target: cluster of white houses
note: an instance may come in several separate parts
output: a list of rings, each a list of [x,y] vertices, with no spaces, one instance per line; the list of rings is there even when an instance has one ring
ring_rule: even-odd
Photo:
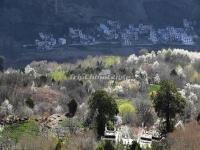
[[[61,37],[57,39],[53,37],[53,34],[51,34],[41,33],[43,32],[39,33],[39,39],[37,39],[35,40],[35,44],[38,49],[45,50],[49,50],[54,48],[57,47],[61,46],[66,45],[66,39]]]
[[[79,29],[75,29],[71,27],[69,29],[69,36],[73,42],[69,44],[76,44],[87,45],[91,45],[91,44],[96,42],[95,36],[94,38],[92,35],[90,35],[85,33],[84,34],[82,30],[78,28]]]
[[[131,145],[135,140],[142,148],[146,149],[147,147],[151,149],[152,147],[153,142],[160,142],[162,139],[161,134],[155,129],[157,128],[152,128],[152,129],[147,131],[145,128],[135,128],[134,130],[126,125],[124,125],[123,126],[122,121],[120,116],[116,116],[116,121],[114,127],[109,129],[106,125],[105,129],[104,134],[101,139],[106,141],[111,141],[117,144],[120,143],[124,145],[125,147]]]
[[[108,21],[104,23],[100,23],[99,26],[95,27],[92,35],[85,34],[84,35],[82,30],[81,29],[77,29],[69,28],[70,38],[74,40],[75,39],[80,38],[79,43],[87,45],[97,42],[98,41],[116,41],[122,45],[125,46],[131,46],[135,44],[138,41],[148,40],[149,42],[153,44],[164,43],[176,43],[186,45],[192,45],[194,44],[193,37],[194,37],[192,23],[186,19],[184,19],[183,22],[183,26],[181,27],[168,26],[164,28],[161,28],[155,29],[152,25],[140,24],[137,26],[131,24],[127,25],[121,25],[118,21],[114,21],[108,20]],[[84,43],[82,41],[88,41]]]
[[[153,142],[158,142],[162,139],[160,135],[157,131],[152,131],[154,130],[149,131],[141,130],[141,132],[135,137],[137,138],[133,138],[130,136],[130,132],[127,129],[129,128],[126,126],[121,126],[116,129],[116,128],[113,130],[112,131],[107,129],[107,127],[106,127],[104,132],[104,136],[102,136],[102,140],[112,141],[117,144],[120,143],[124,145],[124,146],[128,146],[130,145],[135,141],[139,144],[141,148],[145,148],[143,149],[150,148],[151,150]]]
[[[151,30],[150,33],[149,40],[153,42],[155,44],[159,42],[165,43],[176,42],[183,43],[181,44],[188,45],[193,45],[194,43],[193,39],[193,35],[189,34],[185,28],[176,28],[172,26],[168,26],[168,27],[161,29],[155,30]]]
[[[95,45],[101,43],[119,44],[123,46],[132,46],[137,43],[142,44],[146,41],[146,43],[151,44],[173,44],[194,45],[194,31],[191,22],[184,18],[183,22],[183,26],[181,27],[168,26],[163,28],[156,28],[151,25],[146,24],[132,25],[133,24],[125,25],[120,24],[118,21],[107,20],[106,22],[98,24],[88,30],[84,28],[69,27],[68,37],[55,39],[52,34],[39,33],[40,38],[35,41],[36,46],[40,49],[51,49],[56,47],[65,45],[67,44],[72,46],[75,45]]]

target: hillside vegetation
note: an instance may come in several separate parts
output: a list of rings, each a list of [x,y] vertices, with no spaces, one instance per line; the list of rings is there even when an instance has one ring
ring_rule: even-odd
[[[104,56],[92,57],[73,63],[61,63],[42,61],[39,62],[35,61],[28,65],[23,70],[5,69],[0,74],[0,123],[6,126],[0,126],[0,145],[8,142],[13,146],[19,146],[21,150],[24,145],[27,150],[32,149],[37,145],[36,149],[53,150],[57,147],[61,147],[64,149],[87,149],[95,150],[103,142],[100,137],[104,135],[105,127],[109,125],[112,130],[116,126],[118,132],[130,134],[130,137],[134,140],[141,137],[139,131],[149,131],[156,130],[164,137],[163,141],[158,143],[165,148],[168,144],[174,149],[182,146],[182,142],[192,144],[199,149],[199,134],[190,135],[189,132],[193,133],[193,129],[190,123],[195,123],[196,129],[199,129],[200,115],[200,77],[200,53],[196,52],[191,52],[181,49],[163,49],[157,52],[152,52],[137,56],[133,54],[128,57],[118,57]],[[97,79],[93,78],[106,73],[108,75],[127,76],[131,79],[123,78],[119,79],[117,78]],[[70,76],[86,76],[89,78],[80,78],[78,81]],[[196,140],[191,141],[187,134]],[[177,130],[178,127],[187,129],[185,130]],[[28,119],[24,122],[20,122],[24,118]],[[179,139],[183,135],[184,141]],[[168,121],[163,122],[164,119]]]

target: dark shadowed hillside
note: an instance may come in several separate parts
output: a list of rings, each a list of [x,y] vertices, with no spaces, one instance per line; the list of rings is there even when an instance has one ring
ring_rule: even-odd
[[[198,5],[198,0],[133,0],[13,0],[0,0],[0,27],[1,36],[10,37],[19,40],[27,39],[27,37],[36,35],[34,33],[43,29],[60,30],[61,34],[64,29],[66,24],[81,23],[92,23],[105,18],[110,18],[124,22],[138,23],[139,22],[148,22],[158,24],[174,24],[182,22],[182,18],[190,18],[194,17],[199,16]]]
[[[15,54],[21,52],[21,45],[25,43],[32,43],[37,36],[39,32],[44,32],[53,33],[58,35],[62,35],[68,32],[68,27],[72,25],[78,24],[82,26],[87,26],[91,24],[100,22],[107,19],[118,20],[122,23],[135,23],[133,24],[142,23],[147,23],[157,25],[178,25],[182,22],[183,18],[187,18],[190,20],[200,20],[200,4],[199,0],[0,0],[0,54],[7,55],[16,57]]]

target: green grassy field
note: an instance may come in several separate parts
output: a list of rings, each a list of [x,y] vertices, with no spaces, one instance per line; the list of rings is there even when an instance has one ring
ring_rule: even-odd
[[[7,137],[17,142],[20,138],[28,135],[30,136],[31,135],[37,135],[39,132],[39,128],[35,122],[33,121],[29,121],[27,122],[22,124],[16,125],[11,125],[5,126],[5,127],[2,133],[1,132],[2,136],[3,137]]]

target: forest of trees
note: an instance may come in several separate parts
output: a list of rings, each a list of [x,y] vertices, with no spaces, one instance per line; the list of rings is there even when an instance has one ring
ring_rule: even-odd
[[[200,87],[200,69],[199,65],[200,59],[199,53],[175,49],[174,50],[168,49],[144,54],[140,56],[132,55],[127,58],[123,57],[107,56],[103,57],[90,57],[72,64],[68,63],[58,64],[60,63],[43,61],[38,62],[34,61],[21,70],[9,68],[4,68],[0,74],[0,123],[6,126],[0,126],[0,145],[14,146],[18,149],[40,149],[49,150],[62,147],[62,149],[72,150],[81,149],[85,150],[102,149],[108,149],[122,150],[123,145],[114,144],[100,140],[106,127],[112,130],[115,126],[120,133],[120,127],[126,127],[127,131],[131,136],[130,138],[137,139],[137,134],[141,129],[145,130],[156,129],[163,137],[162,142],[152,144],[155,150],[161,147],[175,149],[183,144],[178,140],[183,134],[185,144],[198,146],[199,138],[198,124],[200,111],[199,95]],[[132,79],[109,79],[105,80],[85,79],[75,80],[71,78],[71,75],[98,75],[107,72],[113,75],[127,75]],[[140,144],[136,141],[125,148],[129,149],[141,149]],[[190,141],[182,128],[185,128],[187,132],[196,133],[188,135],[195,141]],[[195,125],[194,129],[190,126]],[[118,124],[115,123],[118,119]],[[3,60],[1,64],[3,67]]]

